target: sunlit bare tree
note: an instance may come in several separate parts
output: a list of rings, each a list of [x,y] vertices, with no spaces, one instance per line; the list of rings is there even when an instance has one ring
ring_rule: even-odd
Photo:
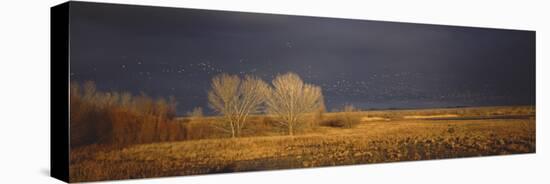
[[[191,111],[186,113],[187,116],[193,118],[202,118],[203,116],[203,112],[202,107],[196,107]]]
[[[211,89],[208,94],[209,106],[221,115],[224,120],[221,126],[215,125],[215,127],[223,131],[230,133],[233,138],[241,135],[241,130],[244,128],[246,121],[250,114],[258,112],[262,103],[265,101],[265,94],[268,88],[267,84],[257,77],[250,76],[246,76],[242,79],[236,75],[220,74],[212,79]]]
[[[300,127],[298,123],[301,122],[301,119],[305,114],[313,112],[321,108],[323,101],[322,93],[320,87],[310,84],[305,84],[297,74],[293,73],[289,73],[285,74],[279,75],[272,81],[273,86],[267,93],[266,104],[268,113],[278,116],[280,119],[279,123],[288,128],[289,135],[293,135],[296,128]]]
[[[356,113],[358,110],[356,107],[350,104],[346,104],[342,109],[342,112],[340,112],[342,116],[343,123],[343,127],[347,128],[351,128],[360,122],[359,116],[355,115],[355,111]]]

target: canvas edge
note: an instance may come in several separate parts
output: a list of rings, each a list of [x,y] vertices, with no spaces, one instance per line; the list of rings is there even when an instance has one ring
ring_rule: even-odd
[[[50,176],[65,182],[69,182],[69,124],[69,12],[70,2],[66,2],[50,8],[50,68],[50,124]]]

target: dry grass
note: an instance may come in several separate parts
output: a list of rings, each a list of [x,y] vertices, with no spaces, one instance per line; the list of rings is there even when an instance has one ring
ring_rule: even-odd
[[[102,146],[90,146],[71,150],[70,182],[138,178],[164,176],[187,175],[228,172],[311,167],[356,164],[435,159],[523,153],[533,153],[536,149],[534,107],[488,107],[486,108],[467,108],[420,110],[358,112],[354,115],[362,117],[382,117],[385,121],[365,121],[353,128],[347,129],[322,126],[313,131],[294,136],[280,136],[276,128],[268,124],[252,125],[261,127],[249,127],[248,137],[233,139],[208,139],[136,145],[123,148],[109,148]],[[461,119],[454,117],[447,119],[404,119],[405,116],[439,115],[437,114],[459,114]],[[338,117],[338,113],[326,113],[324,118]],[[268,122],[259,116],[251,119],[258,122]],[[267,130],[254,133],[254,129]]]
[[[443,118],[456,118],[461,116],[454,114],[442,114],[440,115],[414,115],[404,116],[404,119],[426,119]]]

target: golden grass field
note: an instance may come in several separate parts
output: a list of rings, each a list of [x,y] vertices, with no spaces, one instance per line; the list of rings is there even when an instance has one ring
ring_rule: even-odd
[[[488,107],[408,110],[363,111],[353,113],[362,121],[354,128],[341,128],[321,125],[293,136],[288,136],[281,133],[254,133],[254,128],[249,129],[246,137],[232,139],[216,136],[176,142],[168,142],[136,145],[119,148],[95,145],[72,149],[70,158],[70,176],[71,182],[186,175],[296,168],[405,161],[526,153],[535,153],[536,147],[535,107],[531,106],[519,106],[515,107]],[[338,116],[338,113],[325,113],[320,121],[325,121]]]

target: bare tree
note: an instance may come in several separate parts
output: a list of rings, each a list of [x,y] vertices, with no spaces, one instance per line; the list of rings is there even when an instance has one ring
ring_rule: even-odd
[[[357,108],[350,104],[346,104],[343,108],[341,113],[343,122],[343,127],[347,128],[351,128],[358,124],[360,120],[358,116],[356,116],[354,112],[357,112],[358,110]]]
[[[203,116],[203,112],[202,107],[196,107],[191,111],[186,113],[187,116],[193,118],[202,118]]]
[[[268,88],[267,84],[257,77],[250,76],[246,76],[242,79],[236,75],[220,74],[212,79],[211,89],[208,94],[209,106],[221,115],[224,120],[221,126],[214,126],[217,128],[226,132],[231,133],[232,138],[240,136],[241,132],[245,125],[246,120],[250,114],[258,112],[262,103],[265,101],[265,94]]]
[[[169,119],[173,119],[177,116],[176,113],[177,105],[178,103],[175,97],[173,96],[169,96],[167,100],[168,104],[168,109],[167,116]]]
[[[305,84],[297,74],[293,73],[286,73],[288,74],[278,75],[272,82],[273,86],[266,95],[267,96],[266,100],[267,110],[269,113],[277,116],[281,119],[280,123],[288,129],[289,136],[294,134],[294,129],[298,127],[298,123],[305,114],[313,112],[321,107],[323,103],[323,99],[321,89],[320,87],[310,84]]]

